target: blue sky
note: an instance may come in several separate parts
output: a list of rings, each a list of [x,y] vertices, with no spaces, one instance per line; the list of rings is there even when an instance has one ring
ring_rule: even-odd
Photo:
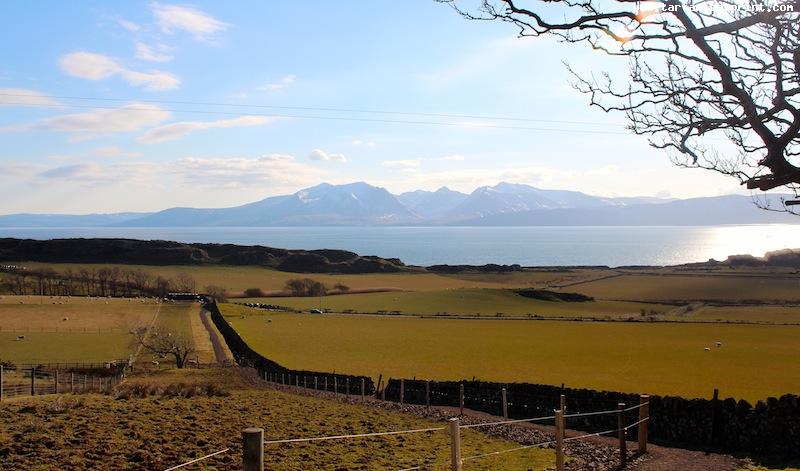
[[[80,213],[155,210],[173,206],[217,207],[239,204],[325,182],[367,181],[396,192],[445,186],[463,191],[507,181],[609,196],[655,195],[685,197],[740,192],[735,181],[706,171],[674,169],[666,155],[624,130],[624,118],[588,108],[588,98],[571,90],[564,60],[582,72],[608,70],[624,81],[625,60],[606,57],[580,46],[560,45],[548,39],[517,39],[513,28],[505,24],[465,21],[448,8],[432,1],[197,2],[190,4],[146,2],[6,2],[0,24],[0,172],[0,213],[31,212]],[[368,113],[340,110],[371,110],[385,113]],[[524,118],[511,121],[485,117]]]

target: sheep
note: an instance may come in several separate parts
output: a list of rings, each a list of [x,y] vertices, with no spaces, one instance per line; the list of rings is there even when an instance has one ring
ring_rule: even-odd
[[[157,366],[159,365],[159,362],[155,360],[154,359],[151,363]]]
[[[25,339],[25,336],[23,335],[19,336],[17,336],[16,339],[18,341]]]
[[[70,319],[67,317],[65,317],[61,320],[63,321],[67,321]]]
[[[704,351],[710,351],[712,350],[708,347],[706,347],[705,346]]]
[[[716,345],[718,348],[722,346],[722,342],[717,341],[716,344]]]

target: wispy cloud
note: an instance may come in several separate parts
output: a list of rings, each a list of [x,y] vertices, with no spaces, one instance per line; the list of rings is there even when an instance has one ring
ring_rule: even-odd
[[[198,9],[189,6],[171,5],[163,5],[155,2],[152,6],[152,10],[158,24],[164,33],[170,34],[176,31],[183,31],[192,35],[197,39],[206,39],[218,32],[226,30],[229,25]]]
[[[97,148],[92,151],[92,155],[96,157],[110,158],[115,157],[138,157],[142,154],[138,152],[129,151],[125,151],[116,146],[106,146]]]
[[[462,155],[449,155],[438,158],[437,160],[444,161],[464,161],[465,157]]]
[[[409,159],[405,160],[393,160],[383,161],[382,165],[386,167],[404,170],[411,170],[419,168],[422,162],[422,159]]]
[[[140,86],[151,91],[163,91],[177,88],[181,82],[177,77],[170,73],[154,70],[146,72],[137,71],[126,68],[113,59],[105,55],[83,51],[77,51],[65,55],[58,61],[62,71],[71,76],[94,81],[103,80],[117,75],[133,86]]]
[[[172,60],[173,56],[165,53],[164,50],[166,49],[163,45],[159,47],[159,51],[154,50],[153,48],[146,44],[138,41],[135,46],[135,54],[138,59],[151,62],[168,62]]]
[[[133,102],[122,107],[113,109],[99,109],[81,113],[62,115],[44,119],[37,122],[0,128],[0,132],[45,131],[72,133],[78,134],[72,142],[92,139],[95,135],[120,132],[131,132],[155,125],[169,118],[170,113],[153,104]]]
[[[293,85],[296,80],[296,75],[290,74],[283,77],[279,81],[267,83],[261,86],[257,87],[257,90],[266,91],[274,91],[284,89],[289,87]]]
[[[222,158],[208,159],[188,157],[177,161],[172,167],[172,172],[179,177],[184,183],[202,187],[221,188],[234,188],[251,187],[262,188],[266,187],[289,188],[295,188],[299,186],[309,186],[325,179],[328,173],[311,166],[296,162],[293,156],[282,154],[269,154],[258,158]]]
[[[226,128],[263,125],[282,119],[277,117],[249,116],[243,116],[232,119],[203,122],[195,121],[175,122],[149,130],[137,139],[140,142],[146,144],[154,144],[179,139],[195,131],[202,130],[220,128]]]
[[[59,102],[44,93],[35,90],[15,88],[0,88],[0,107],[7,106],[54,106],[59,105]]]
[[[314,149],[309,155],[309,159],[319,161],[331,161],[344,163],[347,162],[346,156],[342,154],[334,153],[328,153],[320,149]]]
[[[372,141],[365,141],[360,139],[356,139],[351,141],[351,145],[358,147],[363,146],[372,148],[376,147],[376,143]]]
[[[116,22],[124,29],[131,32],[136,32],[140,30],[141,26],[138,24],[134,22],[124,19],[120,19]]]

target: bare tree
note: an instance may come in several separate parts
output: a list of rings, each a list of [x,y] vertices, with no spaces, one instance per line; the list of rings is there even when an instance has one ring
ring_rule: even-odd
[[[216,300],[220,302],[227,302],[227,293],[224,287],[213,285],[207,285],[206,288],[206,294],[213,297]]]
[[[191,339],[183,335],[178,334],[161,327],[154,327],[148,330],[145,326],[135,331],[136,339],[137,343],[148,352],[158,355],[171,356],[175,359],[176,367],[180,369],[184,367],[190,354],[195,352],[194,344]]]
[[[196,288],[196,283],[194,279],[188,274],[184,272],[176,274],[175,287],[179,292],[189,293],[193,293]]]
[[[611,56],[622,56],[629,61],[629,78],[615,81],[609,73],[586,76],[569,69],[575,79],[574,87],[590,96],[590,104],[606,111],[625,113],[630,128],[635,134],[648,136],[652,147],[667,150],[676,165],[713,170],[734,177],[749,188],[765,191],[785,186],[798,195],[800,181],[800,28],[800,0],[696,0],[688,4],[681,0],[666,0],[642,3],[631,0],[533,0],[522,6],[515,0],[482,0],[475,11],[461,7],[458,0],[435,0],[450,5],[465,18],[476,20],[497,20],[515,25],[520,36],[553,36],[566,43],[584,43]],[[647,4],[660,6],[649,10],[644,9]]]

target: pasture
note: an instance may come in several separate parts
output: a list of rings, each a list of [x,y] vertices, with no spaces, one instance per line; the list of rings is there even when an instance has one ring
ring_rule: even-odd
[[[647,323],[424,319],[408,317],[269,313],[230,305],[222,305],[223,313],[252,349],[290,368],[379,376],[428,378],[450,380],[475,378],[496,381],[542,383],[631,392],[680,395],[686,397],[710,397],[714,388],[720,388],[721,394],[751,401],[800,391],[800,369],[795,365],[800,351],[800,327],[790,326],[704,324],[692,323]]]
[[[230,452],[195,465],[191,469],[241,470],[241,429],[253,426],[264,427],[266,440],[435,427],[445,424],[386,410],[263,389],[256,389],[240,379],[234,370],[221,371],[205,369],[132,379],[139,382],[165,384],[182,383],[212,383],[230,389],[229,395],[191,398],[152,396],[141,398],[116,399],[112,396],[92,395],[55,398],[46,396],[16,400],[0,409],[0,420],[4,425],[0,433],[0,467],[5,470],[100,469],[164,469],[228,447]],[[265,446],[265,469],[279,471],[306,469],[397,469],[429,462],[449,461],[449,439],[443,430],[429,433],[304,444],[272,445]],[[533,448],[470,462],[467,469],[496,470],[544,469],[553,466],[554,455],[551,449]],[[473,430],[463,429],[462,434],[462,455],[468,456],[515,448],[520,444],[490,438]]]
[[[601,299],[664,301],[682,300],[686,301],[701,300],[711,300],[727,302],[744,302],[749,301],[772,302],[789,302],[800,303],[800,276],[778,276],[690,275],[626,275],[583,283],[564,288],[565,291],[578,292]]]
[[[133,347],[133,336],[129,333],[134,327],[150,324],[159,306],[151,300],[61,297],[15,296],[3,296],[0,303],[0,358],[18,363],[83,362],[104,362],[127,358]]]
[[[598,275],[594,272],[581,270],[557,271],[541,271],[505,274],[477,274],[441,275],[423,272],[358,274],[308,274],[283,272],[272,269],[253,266],[166,266],[132,265],[77,264],[59,263],[14,262],[29,267],[51,267],[60,272],[70,269],[74,271],[84,268],[97,270],[115,266],[119,266],[128,269],[140,269],[152,275],[173,278],[180,273],[187,273],[195,279],[198,289],[202,290],[209,285],[217,285],[237,294],[248,288],[259,288],[265,291],[283,291],[286,281],[294,278],[311,277],[331,287],[339,282],[353,289],[386,289],[420,291],[430,291],[469,287],[477,288],[506,286],[511,287],[541,286],[553,283],[559,283],[589,279]]]
[[[303,310],[322,308],[336,312],[350,311],[367,313],[386,312],[396,312],[404,314],[498,317],[514,316],[597,317],[639,317],[642,310],[649,314],[659,315],[674,306],[618,301],[566,302],[560,301],[544,301],[524,297],[508,289],[480,289],[472,288],[435,291],[368,293],[315,297],[278,297],[243,299],[236,302],[260,302]]]

